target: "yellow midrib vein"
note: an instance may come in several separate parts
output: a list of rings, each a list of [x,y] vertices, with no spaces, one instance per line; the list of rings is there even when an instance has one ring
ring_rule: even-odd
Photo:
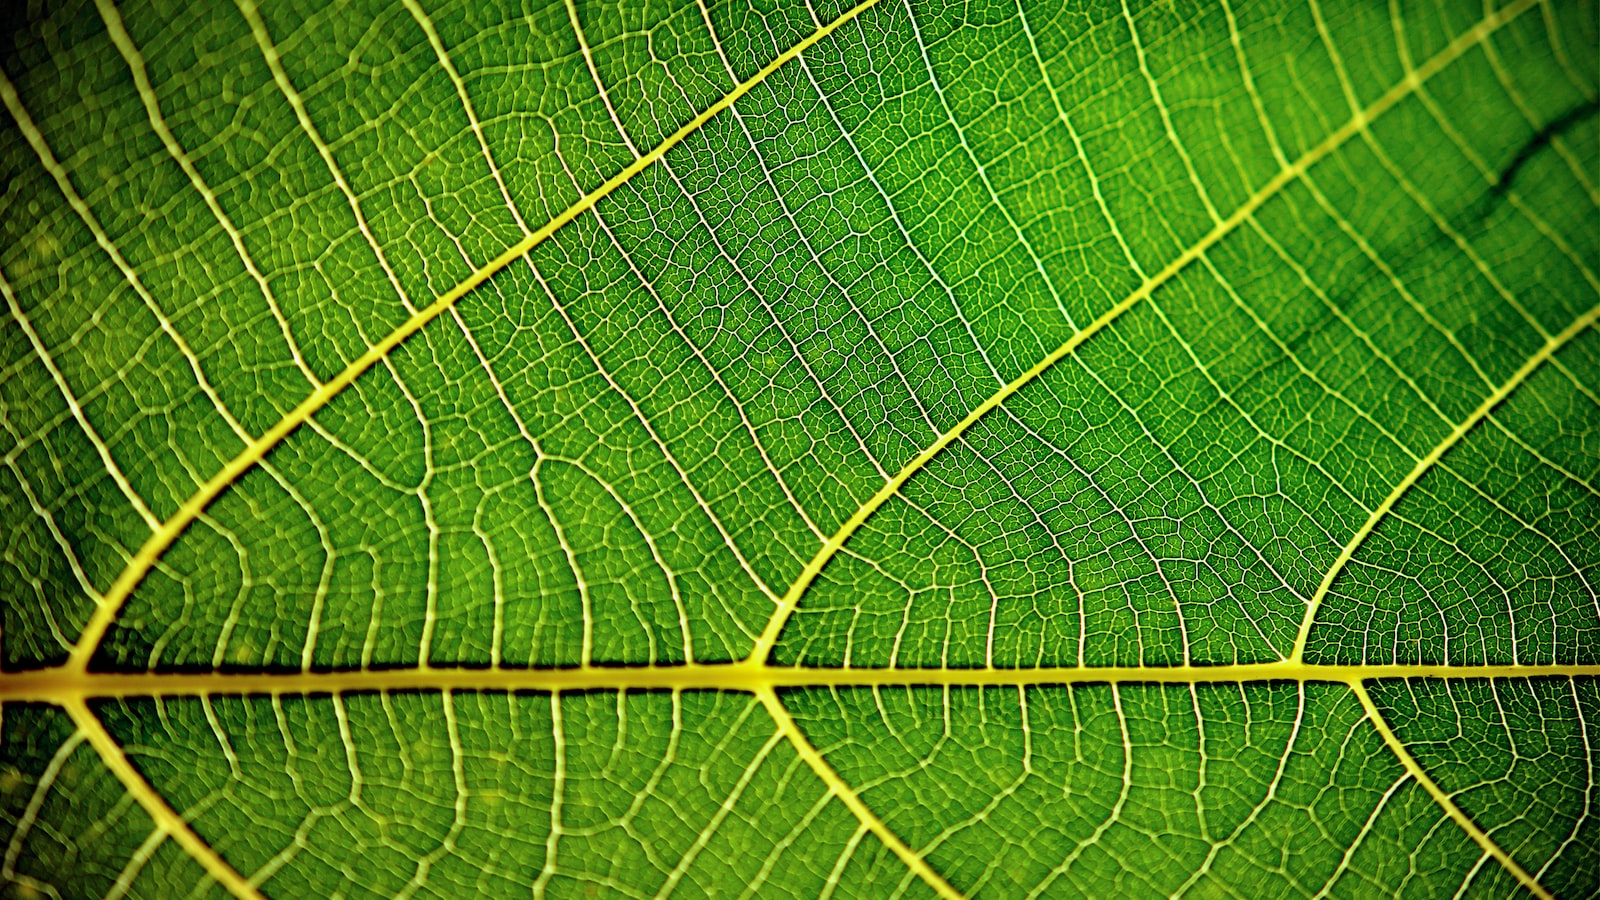
[[[1487,679],[1557,677],[1600,677],[1600,664],[1497,665],[1391,664],[1328,665],[1277,661],[1226,665],[1005,668],[808,668],[738,663],[653,666],[581,666],[554,668],[494,668],[442,667],[285,672],[70,673],[57,668],[0,674],[0,703],[21,701],[63,704],[85,700],[148,697],[341,694],[355,692],[428,691],[724,690],[757,693],[774,689],[884,687],[1004,687],[1118,683],[1185,684],[1259,683],[1276,681],[1345,683],[1389,679]]]
[[[1036,668],[1032,669],[806,669],[746,663],[634,667],[577,667],[561,669],[487,669],[435,668],[284,673],[67,673],[60,669],[0,674],[0,703],[48,701],[64,708],[106,765],[167,836],[177,841],[210,875],[237,897],[259,899],[260,891],[207,844],[138,771],[89,706],[89,700],[152,697],[323,695],[356,692],[433,690],[447,693],[462,690],[733,690],[754,694],[793,748],[842,804],[916,875],[945,900],[963,896],[918,851],[906,844],[837,772],[792,720],[777,691],[797,688],[958,687],[1038,687],[1120,683],[1180,685],[1311,681],[1345,683],[1354,692],[1377,730],[1411,776],[1475,842],[1537,896],[1550,900],[1549,892],[1501,848],[1427,774],[1398,739],[1369,696],[1365,683],[1379,679],[1454,678],[1600,677],[1600,665],[1311,665],[1279,660],[1266,663],[1213,666]]]
[[[1417,90],[1427,80],[1513,18],[1532,7],[1537,0],[1520,0],[1490,15],[1465,32],[1308,151],[1279,171],[1233,212],[1153,276],[1042,359],[1001,388],[941,435],[893,476],[824,542],[777,604],[748,658],[754,661],[766,659],[809,586],[849,538],[880,507],[899,492],[906,482],[983,417],[1164,285],[1247,220],[1271,198],[1349,140],[1367,130],[1371,122]]]
[[[451,308],[465,296],[647,168],[790,61],[875,5],[879,0],[865,0],[787,50],[649,151],[537,230],[530,233],[416,313],[303,400],[270,429],[250,443],[198,489],[142,545],[104,595],[84,627],[65,666],[73,671],[84,671],[129,596],[161,556],[200,514],[240,476],[260,462],[270,451],[396,347]]]

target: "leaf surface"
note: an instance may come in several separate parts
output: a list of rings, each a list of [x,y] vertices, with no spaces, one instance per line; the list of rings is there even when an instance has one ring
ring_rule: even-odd
[[[167,3],[34,4],[11,15],[1,49],[0,512],[5,518],[0,645],[0,880],[13,896],[927,896],[1600,896],[1600,334],[1600,14],[1593,2],[1345,4],[831,4]]]

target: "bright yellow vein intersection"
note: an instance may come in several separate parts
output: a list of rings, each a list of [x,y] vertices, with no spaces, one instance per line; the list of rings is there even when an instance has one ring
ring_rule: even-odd
[[[350,15],[245,4],[222,15],[100,5],[91,19],[49,18],[5,55],[7,193],[4,499],[19,528],[6,561],[3,808],[11,833],[0,876],[23,893],[165,894],[212,882],[234,894],[499,892],[862,896],[1463,893],[1580,896],[1599,889],[1581,863],[1600,843],[1596,783],[1600,370],[1593,3],[1402,10],[1099,8],[1078,13],[1002,3],[966,17],[883,0],[846,8],[492,11],[411,3]],[[82,847],[58,837],[91,820],[110,838]],[[235,107],[193,105],[211,77]],[[363,61],[393,58],[354,94]]]

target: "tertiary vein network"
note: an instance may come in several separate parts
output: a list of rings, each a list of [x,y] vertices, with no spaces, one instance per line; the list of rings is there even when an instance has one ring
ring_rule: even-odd
[[[1285,165],[1226,218],[1127,296],[975,408],[909,461],[827,539],[780,598],[745,659],[737,663],[660,666],[579,666],[566,668],[440,667],[282,672],[104,672],[91,670],[90,662],[131,594],[162,556],[213,501],[358,378],[470,293],[604,199],[787,64],[878,3],[865,0],[786,51],[660,143],[561,213],[429,303],[309,395],[214,474],[165,523],[152,521],[153,531],[99,601],[66,661],[57,667],[0,674],[0,702],[45,702],[63,707],[99,756],[165,835],[174,838],[212,877],[239,897],[259,896],[257,885],[220,857],[139,773],[90,707],[90,701],[109,698],[412,691],[718,690],[747,692],[758,698],[783,736],[836,797],[916,874],[943,897],[961,894],[875,815],[802,733],[779,698],[782,689],[904,686],[1017,687],[1105,683],[1193,684],[1286,681],[1348,684],[1374,726],[1409,773],[1461,828],[1537,897],[1551,894],[1465,815],[1419,765],[1380,714],[1365,686],[1374,680],[1413,678],[1595,677],[1600,665],[1318,665],[1304,662],[1307,640],[1323,598],[1362,542],[1420,477],[1562,346],[1600,319],[1600,306],[1590,310],[1548,340],[1405,476],[1352,536],[1308,603],[1292,649],[1281,661],[1212,666],[928,669],[786,667],[768,661],[780,635],[814,579],[861,525],[918,472],[978,421],[1187,268],[1283,190],[1445,67],[1537,2],[1520,0],[1484,18],[1301,156]],[[70,184],[9,80],[0,72],[0,98],[41,160],[73,200]],[[118,45],[132,45],[110,0],[100,0],[101,11]],[[571,18],[590,69],[593,61],[575,14]]]

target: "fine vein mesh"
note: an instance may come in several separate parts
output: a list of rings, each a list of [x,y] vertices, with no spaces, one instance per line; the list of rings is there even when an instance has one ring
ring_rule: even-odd
[[[1600,338],[1584,327],[1600,301],[1596,4],[1522,4],[1506,18],[1480,4],[971,4],[950,10],[891,0],[872,5],[371,3],[230,5],[141,2],[30,7],[0,43],[9,113],[0,129],[0,517],[0,666],[0,881],[23,897],[221,892],[58,710],[3,694],[66,655],[103,593],[150,534],[242,447],[415,313],[743,85],[749,92],[398,346],[238,479],[162,555],[119,612],[92,664],[100,673],[557,667],[736,662],[748,655],[790,585],[808,583],[770,661],[819,673],[816,686],[780,690],[397,691],[132,699],[90,704],[138,773],[221,859],[269,895],[804,896],[1290,896],[1592,894],[1595,680],[1587,675],[1372,683],[1373,706],[1411,758],[1396,756],[1347,684],[1299,681],[1013,687],[840,688],[840,667],[1200,666],[1253,663],[1595,666],[1600,623]],[[1096,333],[962,433],[870,515],[809,584],[806,564],[907,463],[1092,322]],[[762,68],[846,13],[846,23],[752,85]],[[1194,258],[1124,312],[1105,318],[1171,262]]]
[[[1502,894],[1515,886],[1499,868],[1479,866],[1482,850],[1456,828],[1388,754],[1342,685],[1185,686],[1107,685],[944,691],[934,689],[804,690],[785,696],[810,735],[908,843],[973,894],[1001,896],[1206,896],[1246,884],[1262,896],[1367,896],[1375,889],[1405,895]]]
[[[1518,394],[1493,413],[1440,467],[1420,481],[1356,559],[1329,599],[1322,621],[1362,623],[1358,628],[1314,630],[1314,661],[1434,660],[1456,662],[1585,662],[1595,659],[1595,629],[1600,626],[1600,558],[1594,549],[1600,520],[1600,471],[1594,451],[1600,404],[1595,403],[1600,345],[1592,329],[1563,351]]]
[[[1597,787],[1600,705],[1595,679],[1498,679],[1457,682],[1379,682],[1373,694],[1414,754],[1465,811],[1557,896],[1593,896],[1600,888],[1600,881],[1583,861],[1600,840],[1595,810]]]
[[[1413,466],[1540,347],[1540,343],[1594,306],[1597,283],[1582,251],[1593,243],[1592,212],[1513,181],[1516,199],[1495,196],[1489,178],[1517,155],[1508,128],[1536,142],[1537,124],[1517,121],[1514,101],[1530,88],[1500,83],[1487,55],[1474,50],[1349,143],[1267,203],[1243,226],[1068,360],[1052,368],[920,473],[825,571],[795,618],[785,661],[918,666],[1227,663],[1287,656],[1306,604],[1349,537]],[[1217,51],[1237,87],[1237,100],[1212,113],[1232,142],[1253,136],[1291,153],[1303,73],[1337,68],[1338,30],[1298,57],[1294,71],[1250,65],[1283,53],[1242,24],[1239,53]],[[1597,412],[1583,366],[1566,364],[1526,385],[1516,403],[1572,406],[1577,419],[1542,417],[1536,437],[1587,433],[1582,420]],[[1591,559],[1574,562],[1535,603],[1576,611],[1559,627],[1564,636],[1597,622]],[[1179,158],[1225,162],[1233,144],[1173,125],[1187,143],[1160,136],[1151,157],[1170,161],[1191,210],[1208,179],[1184,182]],[[1473,146],[1451,123],[1501,104],[1499,152]],[[1466,467],[1462,473],[1497,520],[1496,498],[1513,486],[1490,471]],[[1595,521],[1592,463],[1577,472],[1579,523]],[[1557,160],[1542,171],[1572,192],[1582,176]],[[1371,83],[1386,87],[1404,76],[1398,60]],[[1573,105],[1585,102],[1580,87],[1553,81]],[[1120,53],[1135,56],[1133,31],[1123,27]],[[1351,77],[1356,106],[1376,95]],[[1419,617],[1426,605],[1414,597],[1394,604]],[[1146,69],[1161,70],[1157,48],[1144,51]],[[1438,576],[1424,580],[1422,591],[1449,590]],[[1391,590],[1361,593],[1383,603]]]

